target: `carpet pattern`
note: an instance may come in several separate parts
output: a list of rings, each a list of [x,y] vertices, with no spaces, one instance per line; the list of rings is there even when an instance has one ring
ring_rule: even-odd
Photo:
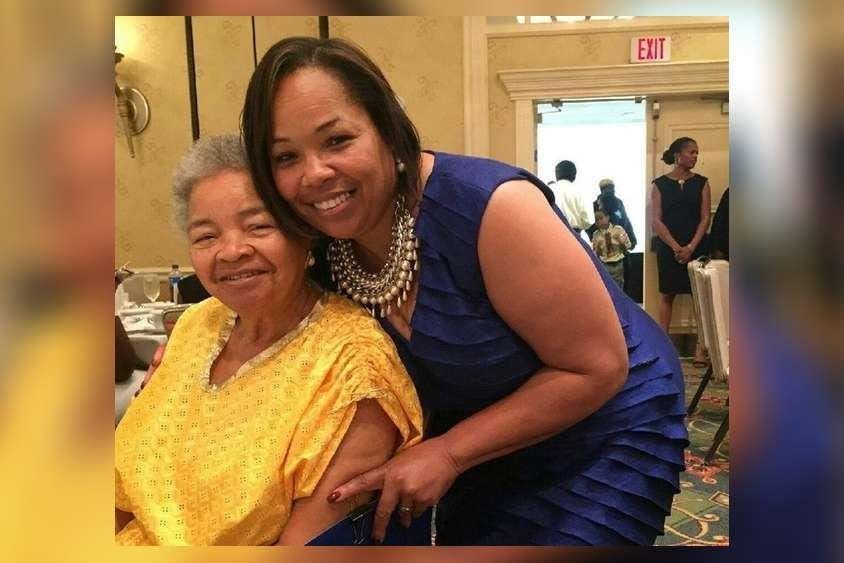
[[[730,436],[728,432],[709,465],[704,465],[703,460],[713,442],[714,435],[728,410],[727,402],[728,392],[726,382],[711,380],[702,396],[695,413],[687,418],[690,446],[686,452],[687,471],[680,475],[681,491],[674,499],[671,513],[665,522],[665,535],[657,538],[656,545],[689,546],[729,546],[729,456]],[[692,366],[691,361],[683,361],[683,368],[686,384],[687,405],[697,389],[705,370]]]

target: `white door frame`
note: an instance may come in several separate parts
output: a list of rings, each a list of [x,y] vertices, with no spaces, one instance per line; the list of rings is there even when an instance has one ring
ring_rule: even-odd
[[[536,174],[536,115],[534,106],[537,101],[555,99],[596,99],[614,97],[640,96],[664,98],[673,96],[727,93],[729,88],[728,71],[728,60],[656,64],[604,66],[525,70],[505,70],[498,73],[515,107],[515,164]],[[655,255],[647,250],[651,230],[646,227],[643,280],[643,304],[646,310],[656,318],[656,304],[648,302],[648,270],[653,268],[651,262],[655,260]],[[646,225],[650,224],[650,209],[646,208]]]
[[[464,153],[488,158],[490,145],[489,130],[489,94],[488,39],[496,37],[503,37],[606,33],[621,33],[653,31],[668,32],[692,29],[726,29],[729,25],[729,18],[721,16],[707,17],[666,16],[652,17],[637,17],[631,20],[605,20],[585,22],[538,24],[488,25],[486,16],[463,16],[464,146]],[[526,109],[517,105],[517,130],[519,125],[518,114],[527,115]],[[532,157],[532,149],[522,147],[521,152]],[[726,77],[723,78],[724,86],[721,91],[726,91]]]
[[[515,164],[536,173],[535,153],[536,145],[534,104],[539,101],[558,99],[589,99],[636,96],[659,97],[699,94],[728,93],[728,60],[648,64],[639,64],[499,71],[498,75],[515,107]]]

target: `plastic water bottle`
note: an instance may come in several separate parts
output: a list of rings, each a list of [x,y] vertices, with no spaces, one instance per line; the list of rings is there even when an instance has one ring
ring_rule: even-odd
[[[173,303],[178,303],[178,284],[182,276],[182,275],[177,264],[173,264],[171,267],[171,270],[168,277],[171,290],[171,299]]]

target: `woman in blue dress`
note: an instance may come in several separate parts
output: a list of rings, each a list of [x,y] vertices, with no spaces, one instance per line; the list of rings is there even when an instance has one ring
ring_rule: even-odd
[[[684,465],[683,380],[676,352],[657,325],[618,289],[587,246],[574,235],[544,184],[529,172],[492,160],[421,151],[418,134],[380,70],[359,48],[338,39],[288,38],[270,48],[252,76],[244,105],[243,132],[257,189],[277,219],[324,248],[316,261],[329,272],[335,288],[369,309],[391,335],[415,383],[426,414],[425,441],[335,490],[328,499],[340,503],[363,490],[382,490],[372,533],[379,540],[393,511],[405,522],[437,503],[437,543],[455,545],[650,545],[661,532]]]

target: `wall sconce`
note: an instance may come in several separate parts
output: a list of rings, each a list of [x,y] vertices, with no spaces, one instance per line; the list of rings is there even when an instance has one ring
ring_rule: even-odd
[[[135,158],[132,136],[140,134],[147,126],[149,122],[149,104],[144,95],[137,89],[133,87],[122,87],[118,84],[116,68],[125,55],[116,51],[115,45],[115,81],[114,85],[118,111],[120,119],[119,126],[126,137],[130,157]]]

